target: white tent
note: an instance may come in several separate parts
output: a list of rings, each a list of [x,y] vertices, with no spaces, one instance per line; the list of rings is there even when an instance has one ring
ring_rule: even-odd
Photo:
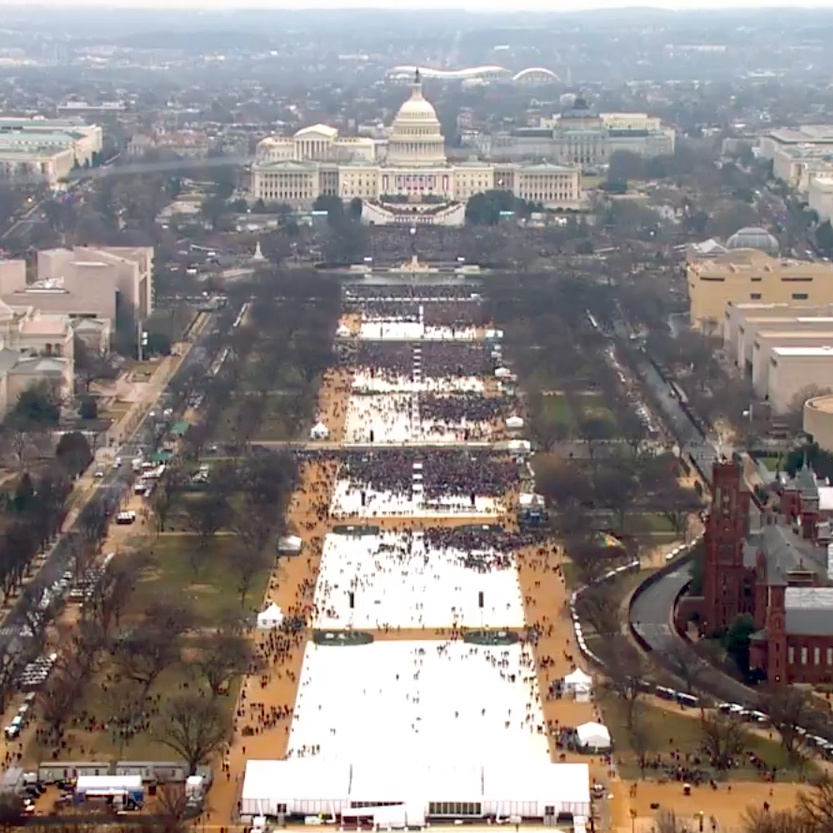
[[[280,607],[275,603],[271,603],[264,611],[258,614],[257,619],[257,625],[258,629],[270,629],[278,627],[282,624],[284,617]]]
[[[520,417],[516,415],[512,415],[506,419],[505,423],[507,428],[512,429],[521,429],[524,425],[524,420]]]
[[[293,535],[288,535],[279,539],[278,544],[278,552],[289,552],[296,553],[300,551],[302,546],[302,540],[299,536]]]
[[[505,378],[511,376],[511,372],[508,368],[504,367],[497,367],[494,372],[494,376],[498,378]]]
[[[344,325],[340,325],[336,331],[336,336],[341,338],[348,337],[352,334],[348,327]]]
[[[580,747],[588,751],[605,750],[610,749],[611,745],[611,739],[609,731],[604,725],[593,722],[588,722],[577,727],[578,742]]]
[[[313,427],[310,431],[310,438],[314,440],[324,440],[329,438],[330,433],[328,428],[323,423],[319,421]]]
[[[565,693],[572,694],[578,702],[586,702],[589,698],[592,691],[592,677],[579,668],[576,669],[564,677],[564,687]]]

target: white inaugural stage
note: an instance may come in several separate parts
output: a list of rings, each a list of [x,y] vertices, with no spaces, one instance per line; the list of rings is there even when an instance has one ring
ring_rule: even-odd
[[[514,558],[505,568],[482,571],[464,564],[467,555],[483,562],[493,561],[497,554],[491,551],[466,553],[456,549],[433,549],[428,546],[422,533],[382,532],[377,535],[358,536],[329,534],[325,539],[315,597],[315,627],[320,629],[445,628],[453,624],[467,628],[521,628],[524,623],[523,603]]]

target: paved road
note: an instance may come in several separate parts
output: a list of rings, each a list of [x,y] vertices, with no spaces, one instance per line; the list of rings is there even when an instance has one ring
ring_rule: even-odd
[[[631,609],[631,624],[635,632],[639,634],[657,655],[657,659],[673,671],[674,665],[673,661],[674,651],[689,650],[692,661],[698,666],[698,682],[701,687],[719,699],[744,705],[751,708],[759,708],[758,697],[748,688],[697,657],[686,642],[678,635],[671,625],[671,614],[675,600],[691,577],[690,564],[686,563],[646,588],[635,596]]]

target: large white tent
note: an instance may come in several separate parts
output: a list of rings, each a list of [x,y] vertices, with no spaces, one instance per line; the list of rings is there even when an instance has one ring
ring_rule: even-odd
[[[507,428],[512,430],[523,428],[524,424],[524,420],[520,417],[516,415],[512,415],[507,418],[505,422]]]
[[[577,701],[586,702],[589,698],[592,691],[592,677],[577,667],[575,670],[564,677],[564,689],[565,693],[573,695]]]
[[[268,629],[280,627],[283,622],[284,616],[280,608],[276,603],[272,603],[262,612],[257,615],[257,627],[260,629]]]
[[[310,438],[314,440],[324,440],[329,438],[330,434],[329,430],[323,423],[319,421],[313,427],[310,431]]]
[[[609,731],[604,725],[593,722],[588,722],[577,727],[578,744],[582,748],[589,751],[606,750],[611,747],[611,737]]]
[[[280,538],[278,542],[278,551],[286,553],[288,552],[295,553],[300,552],[303,543],[301,537],[296,535],[287,535]]]
[[[290,815],[328,814],[355,816],[355,808],[364,808],[362,815],[375,815],[375,806],[402,805],[410,826],[420,818],[510,816],[534,819],[561,815],[588,816],[590,809],[589,766],[582,763],[534,763],[506,762],[454,766],[415,761],[406,757],[393,760],[350,762],[322,757],[278,761],[250,760],[247,764],[241,799],[243,816],[277,815],[279,805]],[[400,811],[389,819],[394,827]]]

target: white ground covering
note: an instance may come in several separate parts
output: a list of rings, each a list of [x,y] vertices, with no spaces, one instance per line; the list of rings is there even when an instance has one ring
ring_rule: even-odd
[[[393,641],[346,647],[307,645],[289,739],[290,755],[309,757],[317,749],[317,756],[355,762],[373,760],[386,753],[405,756],[410,761],[436,761],[438,755],[451,755],[456,763],[484,763],[490,761],[545,763],[550,759],[532,654],[518,643],[512,646],[484,647],[458,642],[431,642]]]
[[[352,386],[353,390],[377,393],[390,393],[429,392],[440,393],[463,392],[483,392],[485,388],[484,380],[479,377],[466,377],[444,378],[424,377],[420,380],[415,380],[405,376],[396,376],[392,374],[372,374],[366,371],[358,371],[354,376]]]
[[[325,539],[315,597],[316,616],[315,627],[325,629],[440,628],[455,624],[469,628],[492,627],[522,627],[524,622],[523,606],[515,562],[507,568],[483,572],[464,566],[465,553],[455,549],[429,549],[422,534],[384,531],[377,535],[356,536],[329,534]],[[483,592],[483,610],[479,606],[479,595]],[[482,554],[487,558],[494,551],[486,551]],[[354,608],[349,608],[352,591]]]
[[[425,442],[440,444],[451,444],[465,442],[466,427],[470,432],[470,438],[487,439],[490,426],[486,423],[475,422],[452,424],[431,420],[420,420],[418,394],[388,394],[360,395],[354,394],[349,399],[345,425],[345,444],[403,444]]]
[[[329,512],[336,517],[368,518],[398,516],[440,517],[453,516],[476,517],[492,517],[499,514],[503,508],[503,502],[495,497],[487,496],[476,496],[473,507],[469,495],[448,496],[429,502],[422,493],[408,494],[398,494],[390,492],[378,492],[366,487],[360,487],[348,479],[341,479],[336,483]],[[365,506],[362,505],[362,492],[365,496]]]
[[[364,320],[360,325],[358,337],[364,340],[373,340],[416,341],[421,340],[444,341],[471,341],[477,339],[477,330],[472,327],[453,328],[445,326],[427,326],[419,322],[383,319],[381,320]]]

